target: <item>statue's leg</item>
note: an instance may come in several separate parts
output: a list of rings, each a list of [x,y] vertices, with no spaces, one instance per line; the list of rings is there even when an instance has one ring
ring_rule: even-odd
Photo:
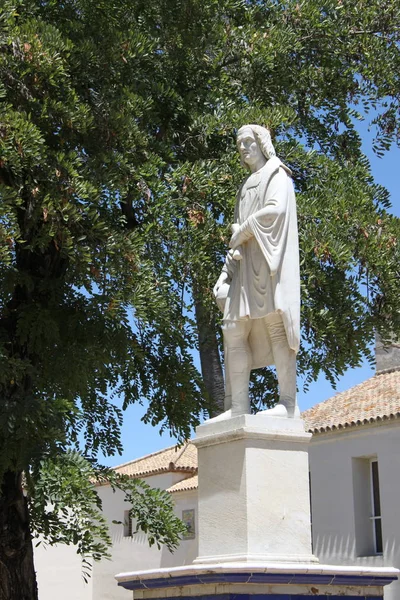
[[[280,396],[279,402],[272,410],[264,411],[272,416],[285,416],[292,417],[299,416],[299,412],[296,401],[296,352],[289,347],[286,333],[281,315],[278,312],[267,315],[266,319],[272,350],[274,361],[276,367]]]
[[[243,414],[247,414],[250,412],[249,389],[249,382],[251,366],[251,352],[248,340],[251,327],[251,321],[247,319],[239,321],[226,321],[223,326],[224,342],[227,354],[226,377],[229,382],[229,389],[232,398],[231,403],[232,416]]]
[[[231,394],[230,408],[220,415],[209,420],[208,422],[215,422],[250,412],[249,389],[249,380],[252,361],[250,347],[248,343],[248,338],[251,327],[251,321],[247,319],[239,321],[225,321],[223,327],[225,358],[225,366],[226,392]],[[229,397],[227,394],[226,401],[229,402]]]
[[[232,396],[230,380],[228,373],[229,369],[228,365],[229,361],[228,352],[225,342],[224,344],[224,352],[225,374],[225,386],[224,409],[226,411],[231,409],[232,403]]]

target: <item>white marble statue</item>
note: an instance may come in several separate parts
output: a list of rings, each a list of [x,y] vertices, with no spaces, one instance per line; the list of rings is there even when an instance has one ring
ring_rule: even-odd
[[[255,125],[245,125],[238,131],[237,144],[242,164],[250,170],[250,174],[244,181],[238,192],[229,251],[221,274],[214,288],[215,299],[223,313],[223,323],[226,389],[225,412],[212,420],[220,420],[250,412],[249,391],[250,370],[270,365],[276,365],[280,396],[279,403],[272,409],[262,412],[279,417],[294,417],[300,415],[296,403],[296,355],[299,347],[300,327],[300,289],[298,237],[295,196],[290,170],[276,156],[269,132],[266,128]]]

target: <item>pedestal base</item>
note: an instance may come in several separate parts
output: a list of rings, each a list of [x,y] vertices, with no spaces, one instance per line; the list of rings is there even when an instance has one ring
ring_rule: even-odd
[[[351,600],[383,600],[383,587],[397,578],[398,570],[391,568],[363,568],[316,565],[241,564],[232,563],[228,564],[198,565],[132,573],[122,573],[116,576],[118,585],[134,592],[134,600],[159,600],[169,598],[197,600],[305,600],[319,598],[326,600],[342,600],[344,596]]]
[[[247,562],[314,563],[318,560],[312,555],[311,542],[308,460],[308,445],[311,435],[306,433],[302,419],[274,418],[260,414],[238,416],[225,421],[204,424],[197,428],[194,443],[198,449],[199,479],[198,493],[199,541],[199,555],[195,563]]]

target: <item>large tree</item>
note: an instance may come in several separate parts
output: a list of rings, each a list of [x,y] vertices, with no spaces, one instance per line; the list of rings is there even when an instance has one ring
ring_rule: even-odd
[[[33,531],[52,541],[75,542],[83,555],[101,556],[108,540],[91,483],[95,477],[114,477],[97,468],[98,451],[110,454],[120,451],[119,428],[122,417],[112,398],[121,395],[124,404],[146,402],[145,420],[184,438],[203,412],[214,413],[223,400],[219,320],[211,291],[224,257],[237,186],[244,175],[235,152],[235,130],[246,121],[270,126],[279,155],[293,170],[298,202],[302,276],[302,345],[298,369],[310,382],[322,371],[332,380],[366,356],[374,328],[386,339],[391,331],[399,332],[399,221],[390,215],[387,191],[374,183],[354,124],[357,118],[370,117],[376,132],[375,150],[380,154],[398,141],[400,84],[399,17],[395,0],[351,3],[340,0],[294,2],[230,0],[4,0],[0,25],[0,240],[0,397],[0,599],[36,599],[31,537]],[[180,526],[164,508],[165,497],[128,481],[112,482],[125,488],[143,528],[173,548]],[[273,370],[265,369],[254,373],[252,388],[254,405],[273,402],[277,392]],[[193,357],[195,347],[200,351],[202,379]]]

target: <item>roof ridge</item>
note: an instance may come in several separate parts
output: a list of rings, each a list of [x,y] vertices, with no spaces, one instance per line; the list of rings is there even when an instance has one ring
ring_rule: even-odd
[[[176,466],[178,462],[186,451],[190,442],[191,441],[186,441],[183,445],[177,456],[174,461],[171,461],[174,466]]]
[[[378,376],[389,373],[400,371],[400,364],[399,366],[393,367],[388,368],[377,371],[376,372],[374,376]]]

